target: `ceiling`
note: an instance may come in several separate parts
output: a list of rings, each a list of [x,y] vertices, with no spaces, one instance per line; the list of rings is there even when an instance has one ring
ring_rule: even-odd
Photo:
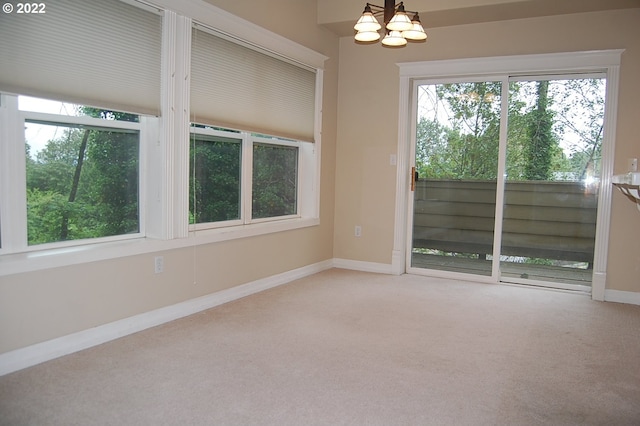
[[[640,0],[405,0],[404,5],[407,11],[418,11],[425,29],[437,27],[535,17],[630,8],[640,8]],[[318,23],[340,36],[350,36],[354,34],[353,26],[364,9],[366,1],[356,0],[318,0]],[[385,0],[374,0],[369,3],[383,5]]]

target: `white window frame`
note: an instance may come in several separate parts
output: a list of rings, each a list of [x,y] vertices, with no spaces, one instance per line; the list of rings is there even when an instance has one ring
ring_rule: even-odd
[[[270,138],[259,136],[251,135],[247,145],[247,149],[250,154],[250,167],[247,167],[247,176],[249,180],[247,184],[250,190],[246,193],[245,206],[245,216],[248,223],[259,223],[280,220],[296,219],[301,217],[300,212],[300,200],[303,195],[300,189],[301,175],[299,166],[303,152],[300,148],[304,142],[296,141],[290,141],[277,138]],[[253,154],[254,144],[289,147],[297,148],[296,183],[296,213],[289,215],[275,216],[263,218],[253,218],[253,201]]]
[[[236,139],[240,145],[241,158],[240,161],[240,203],[239,210],[240,218],[230,220],[189,224],[189,232],[202,231],[212,229],[229,227],[228,228],[243,225],[243,216],[246,190],[243,184],[244,176],[243,169],[244,171],[246,161],[245,157],[246,133],[228,131],[205,128],[191,127],[190,135],[218,136],[230,139]],[[194,178],[191,170],[189,178],[189,183]],[[190,149],[192,148],[190,139]],[[191,192],[188,197],[192,197]]]
[[[6,209],[8,216],[6,220],[2,220],[2,245],[0,255],[15,253],[39,251],[139,238],[144,237],[145,233],[144,208],[145,204],[144,192],[139,189],[144,184],[144,175],[140,166],[146,162],[144,147],[149,145],[149,128],[157,118],[139,115],[139,122],[108,120],[85,116],[75,116],[20,110],[18,104],[18,96],[3,94],[1,99],[0,120],[3,129],[0,138],[4,149],[2,153],[2,166],[7,172],[2,176],[3,181],[11,182],[11,188],[3,188],[1,201],[7,200],[1,205],[14,206]],[[133,130],[138,132],[138,148],[139,152],[138,163],[138,232],[102,237],[61,241],[32,245],[28,245],[27,232],[27,198],[25,148],[26,139],[24,130],[26,121],[35,121],[50,125],[71,126],[83,125],[103,129],[116,129]]]
[[[323,71],[325,56],[207,3],[196,0],[151,0],[140,3],[136,0],[121,0],[127,3],[140,6],[151,5],[163,10],[162,41],[162,86],[160,118],[153,118],[141,124],[148,136],[148,141],[141,145],[140,182],[140,220],[145,232],[144,237],[96,243],[91,240],[84,244],[14,253],[5,251],[10,245],[3,244],[0,253],[0,276],[180,248],[315,226],[319,224]],[[189,82],[192,20],[195,16],[203,24],[256,46],[317,70],[314,129],[315,143],[301,143],[299,149],[299,186],[298,215],[281,220],[255,221],[237,226],[199,231],[189,229],[188,213],[189,209]],[[6,158],[24,158],[24,145],[21,152],[16,152],[15,144],[6,144],[1,141],[19,138],[23,131],[10,124],[18,120],[17,113],[2,111],[0,116],[0,215],[2,238],[14,238],[6,223],[11,223],[22,207],[7,202],[15,189],[13,183],[19,178],[27,183],[23,165],[10,163]],[[26,229],[16,231],[24,233],[26,242]]]
[[[240,204],[240,218],[232,220],[198,223],[189,225],[189,232],[210,231],[208,235],[215,235],[216,232],[228,234],[229,232],[246,230],[247,227],[253,224],[264,224],[277,221],[287,221],[300,222],[317,218],[316,204],[312,203],[313,199],[305,194],[316,194],[316,176],[313,172],[318,164],[315,155],[315,150],[312,143],[254,134],[250,132],[195,127],[191,126],[190,134],[196,134],[222,137],[232,139],[237,139],[241,145],[240,185],[241,189]],[[261,218],[254,218],[252,213],[253,195],[253,152],[254,144],[293,147],[297,149],[296,214]],[[279,224],[279,228],[283,225]]]

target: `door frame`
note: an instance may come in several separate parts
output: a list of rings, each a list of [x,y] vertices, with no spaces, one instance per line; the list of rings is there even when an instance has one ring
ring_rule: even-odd
[[[537,76],[547,74],[598,72],[606,74],[607,84],[602,151],[601,180],[598,204],[592,286],[591,295],[594,300],[604,300],[607,271],[608,240],[610,224],[612,189],[611,180],[613,172],[620,62],[623,49],[525,55],[398,63],[400,69],[396,191],[394,233],[394,243],[392,255],[392,272],[396,274],[406,273],[409,242],[408,225],[410,221],[409,199],[414,195],[409,188],[411,180],[410,166],[413,161],[411,153],[415,145],[415,118],[412,114],[415,102],[413,89],[415,80],[467,78],[471,79],[507,77],[514,74]],[[500,274],[494,274],[490,277],[474,276],[459,276],[467,274],[457,274],[454,278],[478,281],[498,282]],[[450,273],[428,270],[434,276],[454,277]]]

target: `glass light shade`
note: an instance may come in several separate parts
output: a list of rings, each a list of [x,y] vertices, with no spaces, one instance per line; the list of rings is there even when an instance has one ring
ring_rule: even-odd
[[[372,12],[365,10],[357,22],[354,26],[354,29],[359,32],[367,32],[376,31],[383,27],[381,26],[375,17]]]
[[[386,28],[392,31],[405,31],[413,29],[413,25],[407,14],[402,10],[398,10],[386,26]]]
[[[371,42],[376,41],[380,39],[380,34],[376,31],[359,31],[354,37],[356,41],[365,42]]]
[[[418,21],[413,21],[413,27],[411,30],[403,31],[402,36],[406,39],[416,41],[426,40],[427,36],[420,22]]]
[[[382,42],[383,45],[393,47],[399,47],[403,46],[407,44],[407,40],[403,37],[400,31],[391,31],[383,38]]]

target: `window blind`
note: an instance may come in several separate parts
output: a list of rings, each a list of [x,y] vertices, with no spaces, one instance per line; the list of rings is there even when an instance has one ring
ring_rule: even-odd
[[[244,45],[195,27],[192,34],[191,84],[191,119],[195,122],[280,136],[305,141],[314,141],[316,71]]]
[[[16,94],[21,94],[138,113],[159,114],[160,107],[162,17],[154,11],[133,6],[117,0],[58,0],[46,3],[45,14],[0,13],[0,90]]]

